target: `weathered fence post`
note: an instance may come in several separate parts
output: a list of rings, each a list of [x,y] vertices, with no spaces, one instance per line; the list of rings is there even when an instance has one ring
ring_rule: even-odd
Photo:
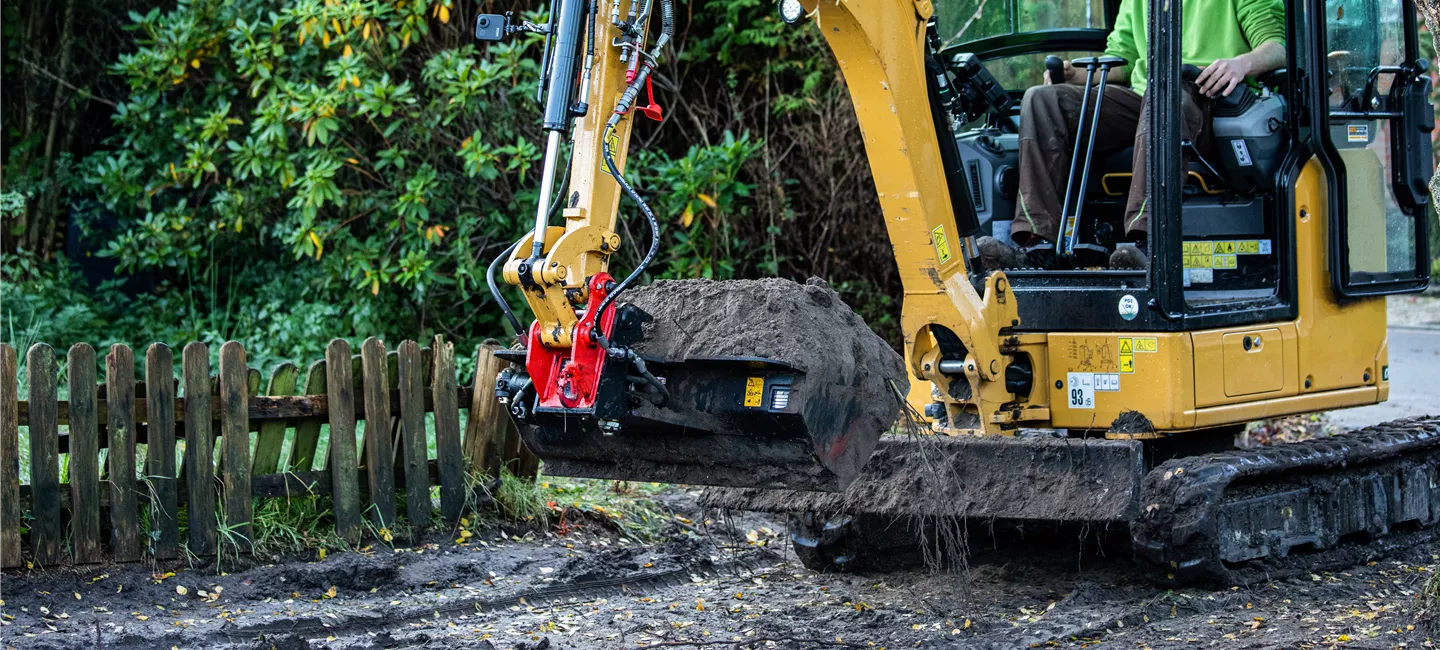
[[[389,401],[388,365],[384,345],[378,338],[372,337],[365,340],[362,346],[362,355],[364,390],[365,429],[364,442],[369,483],[370,501],[369,507],[374,509],[372,517],[379,529],[387,531],[394,525],[396,518],[393,460],[394,456],[390,429],[391,417]]]
[[[18,380],[18,358],[15,349],[7,344],[0,344],[0,568],[11,568],[23,565],[20,535],[21,515],[19,499]]]
[[[477,349],[472,399],[466,429],[465,454],[472,467],[480,470],[492,478],[498,478],[500,468],[504,461],[505,429],[509,416],[497,401],[495,394],[495,378],[507,363],[495,356],[494,352],[503,348],[497,343],[489,339]]]
[[[34,519],[30,526],[32,550],[37,565],[53,565],[61,562],[63,539],[60,524],[61,515],[58,468],[58,408],[56,379],[57,371],[53,348],[38,342],[27,352],[27,369],[29,389],[29,430],[31,457],[31,506]]]
[[[173,355],[169,347],[162,343],[154,343],[147,350],[146,359],[147,443],[145,470],[146,479],[153,487],[151,509],[151,528],[158,529],[159,535],[154,538],[154,554],[157,559],[172,559],[179,556],[179,545],[175,420],[175,389]]]
[[[437,460],[441,482],[441,510],[444,520],[452,523],[458,520],[464,508],[466,483],[465,468],[465,458],[460,439],[457,399],[457,383],[453,344],[444,341],[442,336],[436,336],[433,347],[434,360],[432,384],[433,410],[435,417]]]
[[[352,375],[351,351],[347,342],[338,338],[331,341],[327,349],[325,363],[330,428],[327,467],[331,472],[333,504],[336,522],[337,535],[353,546],[359,543],[361,532],[361,511],[357,472],[357,457],[355,440],[354,387]]]
[[[108,449],[108,480],[111,485],[111,556],[117,562],[139,561],[142,553],[138,514],[138,503],[135,485],[136,428],[134,412],[135,397],[133,352],[126,345],[116,344],[106,358],[106,374],[105,401],[107,409]]]
[[[288,423],[285,419],[267,420],[260,424],[252,467],[252,475],[272,474],[278,471],[280,456]],[[277,365],[272,371],[266,391],[267,396],[288,396],[296,394],[299,370],[296,365],[286,362]]]
[[[223,454],[224,510],[225,523],[240,551],[249,552],[253,547],[252,508],[249,453],[248,380],[245,351],[237,341],[228,341],[221,347],[219,376]]]
[[[314,468],[322,422],[316,418],[300,421],[296,426],[288,465],[292,471],[308,471]],[[311,364],[308,370],[304,395],[323,395],[327,393],[326,378],[326,360],[322,359]]]
[[[398,349],[399,402],[405,474],[407,517],[412,528],[418,529],[428,527],[433,513],[430,497],[423,383],[423,366],[421,350],[415,340],[402,341]]]
[[[99,458],[100,452],[96,376],[96,358],[94,348],[85,343],[76,343],[69,351],[67,357],[67,370],[69,386],[69,434],[70,480],[74,556],[76,563],[95,563],[103,560],[101,545],[101,517]]]
[[[188,542],[190,552],[200,556],[215,554],[217,535],[215,513],[214,472],[214,446],[210,397],[211,391],[208,346],[198,342],[191,342],[183,350],[183,371],[184,377],[186,438],[185,459],[188,499]]]

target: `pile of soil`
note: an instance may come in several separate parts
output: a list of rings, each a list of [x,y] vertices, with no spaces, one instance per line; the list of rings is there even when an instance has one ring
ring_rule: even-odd
[[[880,435],[891,427],[899,415],[908,380],[905,365],[900,355],[866,325],[822,279],[812,278],[803,284],[784,279],[773,278],[756,280],[664,280],[626,292],[625,300],[649,313],[654,319],[645,326],[644,339],[634,346],[641,355],[671,361],[705,357],[761,357],[789,363],[805,373],[803,386],[797,386],[796,399],[801,401],[818,461],[848,485],[872,452]]]

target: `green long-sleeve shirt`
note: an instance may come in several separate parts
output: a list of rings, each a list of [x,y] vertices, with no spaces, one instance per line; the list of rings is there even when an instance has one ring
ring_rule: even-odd
[[[1268,42],[1275,41],[1283,43],[1285,38],[1284,7],[1282,0],[1188,0],[1183,3],[1181,51],[1183,63],[1205,67],[1219,59],[1232,58],[1249,52]],[[1147,52],[1148,0],[1122,0],[1115,26],[1108,38],[1105,54],[1122,57],[1130,62],[1130,83],[1133,90],[1143,94],[1147,85]]]

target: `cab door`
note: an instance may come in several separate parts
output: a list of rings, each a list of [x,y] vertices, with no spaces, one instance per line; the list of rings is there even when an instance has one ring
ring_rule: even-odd
[[[1320,22],[1309,30],[1316,40],[1311,69],[1325,71],[1318,81],[1320,153],[1331,183],[1331,222],[1330,253],[1333,287],[1340,297],[1355,297],[1419,291],[1427,287],[1430,269],[1428,238],[1431,216],[1428,183],[1434,171],[1431,137],[1434,128],[1429,62],[1418,57],[1417,22],[1414,4],[1400,0],[1312,0],[1323,7]]]

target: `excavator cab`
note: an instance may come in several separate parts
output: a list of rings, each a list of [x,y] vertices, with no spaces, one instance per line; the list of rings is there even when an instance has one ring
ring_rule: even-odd
[[[1153,169],[1132,169],[1133,146],[1103,142],[1106,155],[1095,156],[1095,143],[1077,143],[1065,217],[1077,217],[1070,264],[1059,273],[1035,269],[1006,269],[1017,290],[1121,286],[1148,312],[1135,318],[1201,327],[1278,318],[1293,312],[1298,273],[1294,251],[1295,190],[1301,171],[1313,160],[1324,174],[1322,191],[1336,208],[1328,216],[1338,237],[1330,239],[1329,272],[1336,294],[1347,297],[1419,290],[1428,283],[1428,197],[1423,188],[1433,168],[1429,142],[1433,126],[1428,62],[1418,56],[1414,8],[1394,0],[1335,0],[1287,3],[1288,65],[1215,100],[1211,119],[1195,142],[1176,136],[1180,85],[1193,82],[1198,68],[1182,64],[1178,75],[1150,74],[1151,133],[1157,134]],[[954,34],[943,50],[957,85],[1001,89],[1007,100],[987,103],[982,93],[956,93],[972,100],[952,123],[967,197],[976,215],[976,232],[1009,243],[1018,193],[1020,99],[1028,87],[1041,83],[1040,71],[1060,58],[1090,62],[1102,52],[1120,0],[1035,5],[1009,0],[1002,10],[979,12],[970,0],[938,5],[939,34]],[[1106,257],[1119,245],[1126,194],[1136,175],[1168,173],[1185,181],[1153,184],[1148,203],[1158,222],[1151,235],[1156,262],[1145,278],[1145,296],[1130,291],[1142,273],[1104,270]],[[1022,309],[1023,328],[1044,331],[1071,328],[1077,309],[1102,329],[1134,325],[1088,290],[1083,296],[1092,305],[1053,310],[1057,295],[1031,302],[1072,322],[1060,323]],[[1178,38],[1159,38],[1151,70],[1180,58]],[[1327,70],[1327,75],[1290,74],[1289,70]],[[1096,118],[1092,111],[1076,130],[1082,132]]]

